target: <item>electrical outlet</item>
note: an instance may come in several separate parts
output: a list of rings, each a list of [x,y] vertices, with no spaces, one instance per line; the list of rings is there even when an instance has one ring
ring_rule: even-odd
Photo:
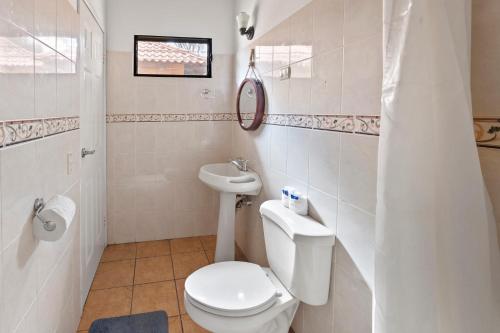
[[[73,159],[73,155],[70,151],[68,154],[67,152],[67,176],[72,175],[73,171],[73,166],[74,162]]]
[[[291,75],[291,67],[287,66],[289,67],[287,67],[280,69],[280,79],[281,81],[290,79]]]

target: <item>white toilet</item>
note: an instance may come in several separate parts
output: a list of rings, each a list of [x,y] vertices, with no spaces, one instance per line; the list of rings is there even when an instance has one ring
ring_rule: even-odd
[[[263,222],[266,248],[270,268],[264,268],[252,263],[238,262],[233,261],[217,263],[204,267],[191,274],[185,282],[185,303],[186,311],[197,324],[211,332],[220,333],[287,333],[300,301],[312,305],[321,305],[326,303],[328,299],[332,253],[335,238],[333,232],[309,217],[297,215],[281,205],[280,201],[274,200],[263,203],[260,208]]]

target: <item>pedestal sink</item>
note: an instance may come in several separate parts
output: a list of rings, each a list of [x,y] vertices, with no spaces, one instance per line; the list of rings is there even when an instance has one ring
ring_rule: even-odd
[[[201,167],[199,173],[199,179],[211,188],[220,192],[220,201],[218,227],[215,262],[228,261],[234,260],[235,256],[235,213],[236,197],[238,194],[247,195],[257,195],[260,191],[262,184],[259,176],[251,170],[245,171],[241,171],[234,165],[230,163],[222,163],[218,164],[209,164]]]

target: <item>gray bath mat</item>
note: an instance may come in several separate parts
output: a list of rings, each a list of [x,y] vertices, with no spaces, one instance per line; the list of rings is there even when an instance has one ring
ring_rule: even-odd
[[[166,313],[162,310],[157,312],[153,312],[113,318],[100,319],[93,322],[88,333],[168,333],[168,321]]]

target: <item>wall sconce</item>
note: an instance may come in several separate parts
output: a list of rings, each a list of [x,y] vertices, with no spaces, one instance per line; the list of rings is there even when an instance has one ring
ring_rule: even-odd
[[[252,40],[254,36],[255,31],[253,26],[248,27],[248,24],[250,17],[246,12],[241,12],[237,15],[236,19],[238,24],[238,26],[241,36],[246,35],[248,40]]]

